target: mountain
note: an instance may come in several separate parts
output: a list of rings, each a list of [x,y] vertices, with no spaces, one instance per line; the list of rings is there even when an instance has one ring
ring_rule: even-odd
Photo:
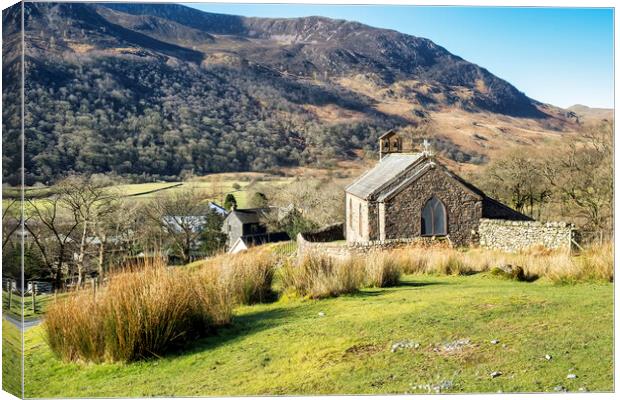
[[[491,152],[507,144],[523,145],[573,129],[576,122],[569,112],[532,100],[513,86],[484,69],[457,56],[427,39],[372,27],[356,22],[318,17],[286,19],[245,17],[208,13],[180,5],[167,4],[73,3],[26,3],[25,8],[26,133],[27,181],[49,183],[67,173],[110,172],[142,179],[169,179],[190,173],[201,174],[224,171],[257,170],[296,165],[331,165],[334,161],[364,156],[375,151],[377,138],[384,130],[401,127],[433,137],[434,146],[448,159],[467,164],[484,162]],[[16,35],[18,12],[3,12],[4,36]],[[2,72],[7,74],[19,59],[7,57]],[[5,180],[14,181],[18,176],[5,173]]]
[[[586,120],[592,119],[596,120],[605,119],[612,120],[614,115],[614,110],[609,108],[594,108],[579,104],[577,104],[567,108],[567,110],[576,114],[579,119]]]

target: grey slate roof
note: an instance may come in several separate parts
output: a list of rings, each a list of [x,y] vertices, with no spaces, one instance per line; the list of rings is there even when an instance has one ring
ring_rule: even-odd
[[[394,179],[418,162],[424,157],[424,153],[414,153],[410,154],[394,153],[386,156],[373,168],[364,174],[345,189],[347,192],[360,198],[365,199],[372,195],[379,190],[386,184]]]
[[[244,224],[255,223],[259,223],[259,210],[255,209],[246,209],[242,210],[238,209],[230,212],[230,216],[236,217],[240,222]]]

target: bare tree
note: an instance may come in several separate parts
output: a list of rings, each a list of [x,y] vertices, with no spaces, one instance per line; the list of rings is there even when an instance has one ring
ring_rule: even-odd
[[[136,222],[139,206],[134,203],[125,202],[119,199],[111,203],[105,214],[99,214],[93,225],[93,231],[97,239],[95,248],[96,268],[99,276],[103,277],[107,271],[106,266],[112,263],[121,261],[125,256],[129,254],[134,245],[139,239]]]
[[[584,225],[600,230],[611,230],[613,207],[613,127],[611,122],[605,121],[597,125],[585,127],[581,136],[570,140],[563,146],[559,146],[548,153],[542,171],[548,185],[552,187],[557,194],[558,200],[565,204],[569,210],[574,216],[585,220]]]
[[[481,186],[488,194],[509,204],[518,211],[525,213],[533,217],[540,217],[542,208],[549,200],[552,192],[545,181],[542,172],[543,156],[535,151],[524,152],[520,149],[513,149],[506,152],[488,165],[479,181]]]
[[[159,233],[165,244],[169,245],[180,257],[184,263],[190,262],[191,249],[195,247],[202,232],[205,221],[204,217],[208,210],[208,206],[195,187],[184,190],[175,190],[168,194],[157,197],[145,207],[145,213],[153,226],[158,228]]]
[[[19,229],[20,225],[20,219],[19,214],[21,214],[21,210],[17,210],[18,216],[14,215],[14,213],[21,203],[15,199],[11,199],[4,203],[3,202],[2,221],[2,235],[3,233],[2,249],[4,249],[6,245],[11,239],[14,233]]]
[[[299,212],[304,218],[315,223],[316,225],[321,226],[343,221],[344,219],[344,192],[343,188],[332,180],[326,179],[303,179],[299,178],[284,187],[266,187],[260,191],[265,194],[269,205],[283,209],[292,208]]]
[[[71,237],[78,227],[79,223],[74,214],[63,212],[62,205],[62,198],[59,196],[54,196],[50,198],[37,200],[27,199],[28,210],[31,216],[25,223],[25,228],[30,234],[34,242],[40,253],[46,267],[54,277],[55,287],[58,288],[62,285],[62,274],[65,263],[69,254],[72,240]]]
[[[92,176],[88,177],[80,176],[72,176],[59,183],[58,187],[58,191],[61,197],[62,204],[68,208],[73,214],[75,219],[80,225],[80,230],[79,241],[76,258],[76,263],[78,278],[78,286],[82,285],[84,279],[85,269],[85,258],[87,251],[88,241],[90,233],[95,231],[95,226],[108,215],[112,213],[117,206],[118,196],[110,187],[111,183],[109,180],[99,176]]]

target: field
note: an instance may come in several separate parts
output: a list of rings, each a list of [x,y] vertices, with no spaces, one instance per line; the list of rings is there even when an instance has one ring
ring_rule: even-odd
[[[109,190],[128,200],[139,201],[148,201],[157,196],[171,193],[175,191],[193,188],[199,192],[207,200],[222,204],[227,194],[231,193],[236,197],[238,208],[245,208],[250,207],[249,196],[254,190],[258,191],[265,188],[281,186],[291,182],[294,178],[290,176],[281,176],[262,173],[223,173],[193,178],[187,181],[142,183],[132,184],[120,184],[109,187]],[[30,197],[35,204],[46,197],[53,195],[55,191],[54,187],[44,187],[40,188],[27,188],[25,193],[26,197]],[[10,199],[18,198],[20,194],[18,188],[3,188],[3,203],[6,208],[10,203]],[[26,213],[28,213],[28,205],[26,205]],[[17,211],[17,204],[13,205]]]
[[[357,294],[316,301],[285,297],[273,303],[237,308],[233,323],[213,336],[190,344],[184,351],[156,359],[126,364],[66,364],[55,359],[43,339],[41,326],[26,331],[26,397],[100,397],[301,394],[346,394],[454,392],[502,392],[613,391],[613,285],[609,283],[554,284],[544,279],[528,283],[498,278],[488,273],[466,276],[407,275],[398,287],[379,289],[363,289]],[[400,342],[403,346],[392,353],[392,346]],[[492,372],[500,372],[499,377],[491,377]]]
[[[3,319],[2,324],[2,389],[17,396],[21,395],[21,338],[19,330],[14,325]]]
[[[54,300],[54,294],[40,294],[35,297],[36,310],[33,310],[32,303],[32,298],[29,294],[22,298],[22,297],[16,294],[12,294],[11,299],[11,306],[10,310],[7,309],[8,305],[8,293],[2,290],[3,312],[8,313],[13,317],[18,319],[21,318],[22,308],[22,300],[24,304],[24,318],[28,319],[41,315],[49,304]],[[57,296],[57,298],[61,298],[67,296],[67,293],[62,293]]]

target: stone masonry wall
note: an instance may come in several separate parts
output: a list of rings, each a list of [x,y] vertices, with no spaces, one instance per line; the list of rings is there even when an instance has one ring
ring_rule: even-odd
[[[342,241],[330,242],[315,241],[307,234],[300,234],[297,237],[297,256],[301,259],[308,255],[325,256],[339,260],[344,260],[353,256],[357,256],[366,254],[376,251],[384,251],[398,248],[414,244],[422,244],[429,246],[436,244],[446,245],[446,240],[423,237],[404,239],[398,239],[379,241],[359,242],[355,243]]]
[[[419,178],[414,185],[410,185],[392,199],[385,203],[385,239],[420,237],[421,233],[421,213],[425,203],[434,195],[446,206],[449,239],[456,245],[467,245],[475,242],[474,235],[478,228],[478,222],[482,215],[482,199],[465,188],[439,168],[434,168]]]
[[[575,237],[575,227],[571,224],[560,222],[552,222],[544,223],[536,221],[514,221],[487,219],[481,219],[478,228],[479,242],[481,247],[504,250],[512,252],[536,246],[543,246],[550,249],[561,249],[572,250],[572,242]]]

